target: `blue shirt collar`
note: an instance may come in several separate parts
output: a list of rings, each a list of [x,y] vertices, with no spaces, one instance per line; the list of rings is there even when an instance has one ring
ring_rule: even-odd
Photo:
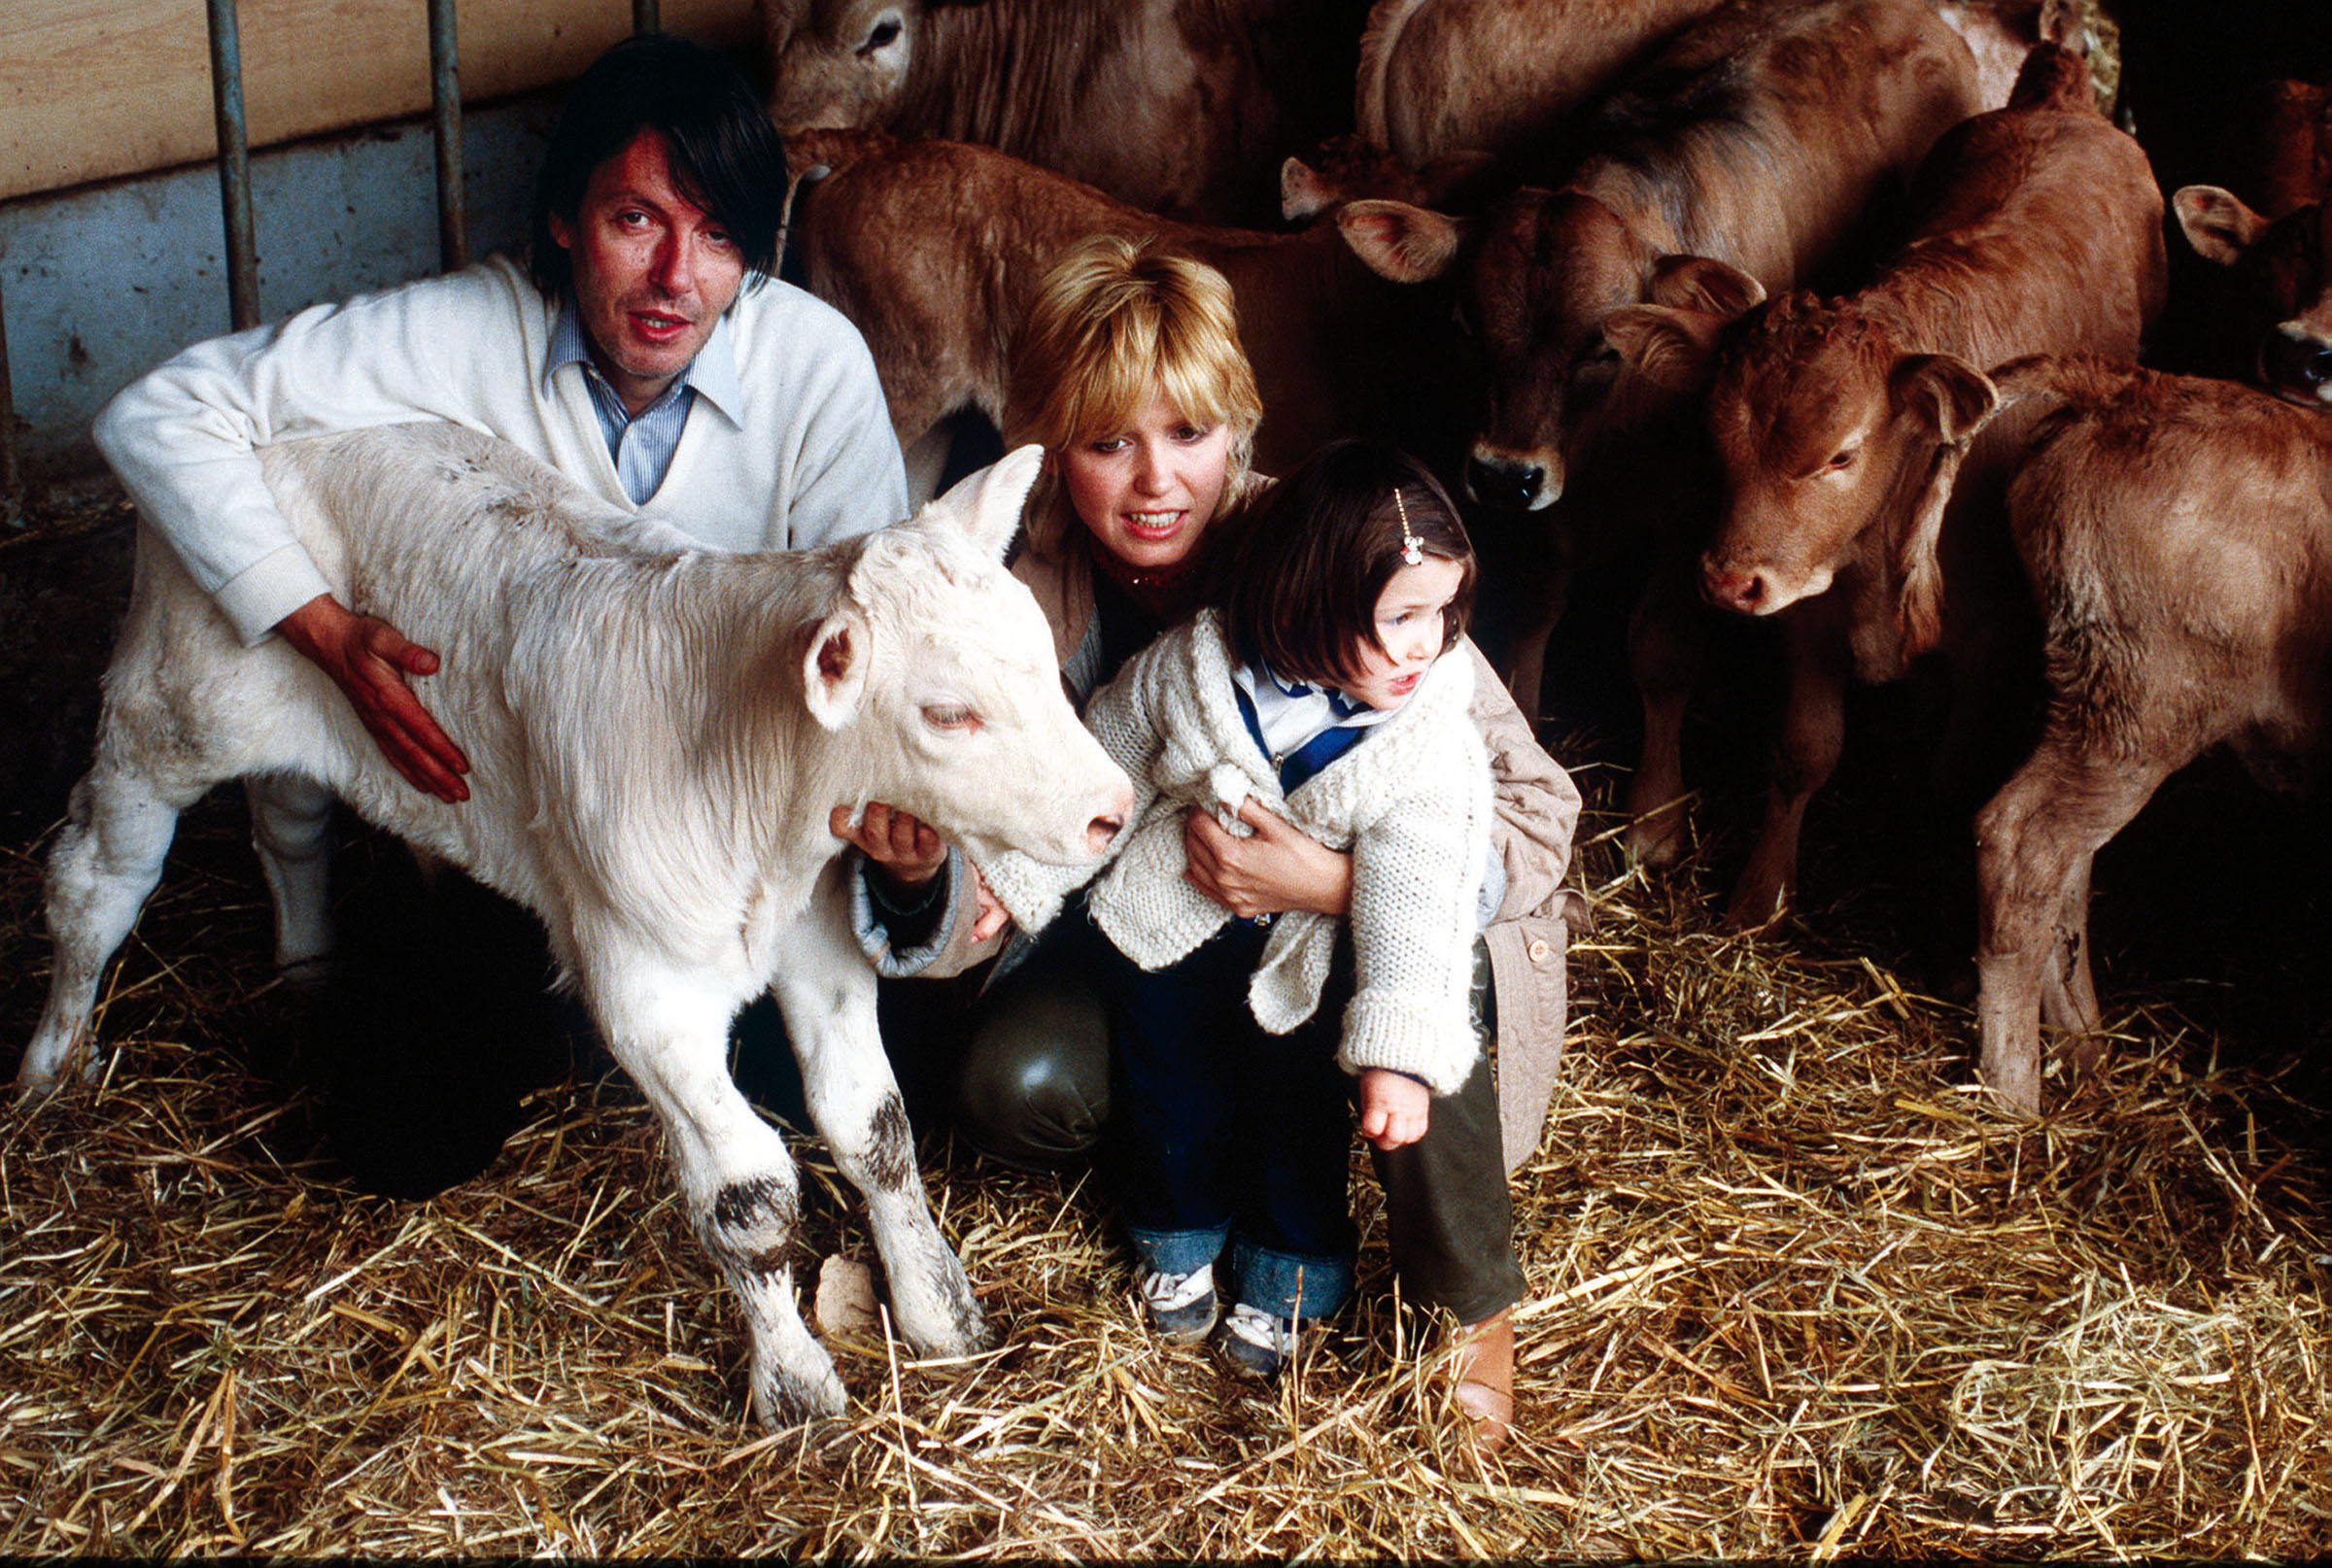
[[[741,386],[737,370],[729,312],[723,312],[702,351],[676,375],[671,389],[689,388],[738,427],[743,428]],[[570,362],[580,362],[588,375],[597,373],[591,362],[590,342],[581,325],[579,309],[571,289],[563,293],[556,310],[543,379],[543,393],[550,395],[556,372]]]

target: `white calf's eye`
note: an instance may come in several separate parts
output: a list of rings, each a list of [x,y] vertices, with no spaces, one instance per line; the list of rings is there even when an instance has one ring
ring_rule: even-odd
[[[935,729],[944,732],[973,732],[979,728],[980,721],[976,711],[967,705],[934,704],[922,707],[921,712],[925,722]]]

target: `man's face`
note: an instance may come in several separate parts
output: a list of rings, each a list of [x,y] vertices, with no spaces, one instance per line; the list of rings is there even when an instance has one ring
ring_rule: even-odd
[[[644,409],[698,354],[741,286],[744,268],[738,246],[719,222],[681,192],[671,175],[664,137],[645,129],[622,150],[594,168],[573,221],[553,213],[549,224],[553,239],[570,254],[575,293],[596,364],[634,415]]]

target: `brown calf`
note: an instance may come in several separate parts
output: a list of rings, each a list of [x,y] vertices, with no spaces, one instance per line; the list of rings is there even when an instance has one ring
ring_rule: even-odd
[[[2231,187],[2187,186],[2175,192],[2172,205],[2194,253],[2227,270],[2215,290],[2205,291],[2193,332],[2199,340],[2189,358],[2195,370],[2252,382],[2289,400],[2317,407],[2332,406],[2332,89],[2293,80],[2265,84],[2234,113],[2220,154]]]
[[[1266,222],[1275,209],[1278,162],[1288,152],[1349,127],[1350,103],[1341,89],[1356,60],[1363,0],[760,0],[772,77],[771,115],[780,127],[865,128],[978,142],[1088,182],[1141,208],[1197,220]]]
[[[1225,273],[1236,297],[1242,343],[1253,366],[1265,415],[1256,436],[1255,464],[1264,473],[1281,473],[1330,436],[1373,433],[1427,450],[1437,444],[1429,424],[1450,416],[1424,364],[1432,350],[1429,299],[1385,281],[1359,262],[1333,222],[1290,234],[1183,225],[1137,211],[1090,187],[982,146],[935,140],[900,142],[874,132],[789,133],[786,152],[798,175],[821,163],[833,173],[800,187],[789,248],[804,269],[806,288],[849,316],[871,346],[912,479],[937,472],[950,414],[973,408],[1001,423],[1010,344],[1037,286],[1059,255],[1091,234],[1160,235]]]
[[[1997,380],[2003,408],[2028,398],[2042,414],[2006,499],[2014,537],[2046,621],[2047,718],[2034,754],[1977,816],[1981,1077],[2013,1110],[2036,1115],[2040,1108],[2040,1022],[2092,1035],[2101,1027],[2086,941],[2089,875],[2095,853],[2136,816],[2165,778],[2211,747],[2229,741],[2250,762],[2315,749],[2322,737],[2332,662],[2332,423],[2230,382],[2172,376],[2093,359],[2036,359],[2004,366]],[[2088,1065],[2100,1044],[2091,1039],[2075,1049],[2075,1066]]]
[[[1729,350],[1708,399],[1708,422],[1725,480],[1719,526],[1702,559],[1702,591],[1712,603],[1748,615],[1781,615],[1791,681],[1763,834],[1732,900],[1732,918],[1752,925],[1778,913],[1794,885],[1802,812],[1838,760],[1846,678],[1881,683],[1901,677],[1912,657],[1940,643],[1954,664],[1955,704],[1941,758],[1945,798],[1960,794],[1971,811],[2007,764],[1981,754],[1984,735],[2001,732],[2033,645],[2025,594],[2000,508],[2029,418],[1988,419],[1994,396],[1981,368],[2034,353],[2091,353],[2132,363],[2165,295],[2161,198],[2144,153],[2098,113],[2082,62],[2054,45],[2035,49],[2008,108],[1965,122],[1939,141],[1917,182],[1913,233],[1866,289],[1841,300],[1798,293],[1769,307]],[[1671,748],[1678,712],[1646,746],[1652,783],[1682,793]]]
[[[1519,190],[1476,223],[1384,200],[1350,203],[1337,216],[1361,256],[1389,277],[1413,282],[1458,270],[1462,307],[1486,364],[1489,418],[1473,443],[1465,486],[1477,500],[1515,511],[1541,511],[1572,490],[1583,465],[1633,472],[1628,454],[1669,422],[1688,426],[1694,394],[1631,339],[1605,331],[1614,312],[1644,302],[1735,316],[1766,292],[1789,290],[1868,233],[1940,132],[1976,111],[1974,64],[1966,47],[1922,0],[1736,0],[1689,27],[1599,110],[1599,147],[1561,190]],[[1571,504],[1551,520],[1555,568],[1516,647],[1510,678],[1519,704],[1533,713],[1547,638],[1567,596],[1569,575],[1638,536],[1678,531],[1678,506],[1639,507],[1624,475],[1602,485],[1617,505]]]

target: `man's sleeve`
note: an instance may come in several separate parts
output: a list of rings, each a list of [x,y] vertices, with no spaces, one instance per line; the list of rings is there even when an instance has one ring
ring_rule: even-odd
[[[101,411],[93,430],[97,446],[144,514],[232,621],[247,644],[261,640],[282,617],[329,588],[267,492],[255,448],[276,441],[409,421],[438,411],[445,401],[438,360],[448,334],[429,324],[439,316],[410,289],[310,309],[282,322],[194,345],[129,385]]]

